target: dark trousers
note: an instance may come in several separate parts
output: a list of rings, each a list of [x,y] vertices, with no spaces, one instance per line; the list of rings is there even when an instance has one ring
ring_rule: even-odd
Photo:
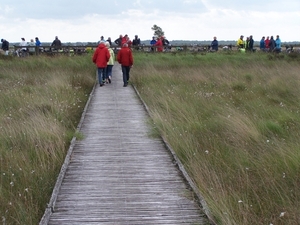
[[[105,68],[99,68],[97,69],[98,73],[98,80],[99,84],[103,84],[103,79],[105,79]]]
[[[130,74],[130,66],[124,66],[122,65],[123,80],[125,86],[125,84],[127,84],[130,77],[129,72]]]
[[[107,65],[106,70],[106,79],[109,79],[107,78],[112,77],[112,71],[113,65]]]

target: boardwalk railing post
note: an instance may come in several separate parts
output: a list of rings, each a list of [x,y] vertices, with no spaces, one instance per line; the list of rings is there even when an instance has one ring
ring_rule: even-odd
[[[39,47],[37,46],[35,46],[35,55],[38,55],[39,53]]]

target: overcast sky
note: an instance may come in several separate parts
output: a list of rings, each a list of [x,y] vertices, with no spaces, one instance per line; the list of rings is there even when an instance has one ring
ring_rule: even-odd
[[[128,34],[132,40],[136,34],[143,40],[149,40],[154,35],[151,27],[155,24],[162,28],[168,40],[211,40],[216,35],[218,40],[237,40],[240,35],[248,36],[253,35],[255,41],[259,41],[262,36],[280,35],[281,41],[300,41],[300,0],[253,0],[249,1],[233,0],[133,0],[129,1],[121,0],[102,1],[98,0],[39,0],[35,1],[13,0],[2,0],[0,6],[0,38],[6,39],[10,42],[19,42],[23,36],[27,41],[38,36],[41,42],[52,42],[57,35],[62,42],[97,42],[102,34],[106,40],[108,36],[114,40],[121,34]]]

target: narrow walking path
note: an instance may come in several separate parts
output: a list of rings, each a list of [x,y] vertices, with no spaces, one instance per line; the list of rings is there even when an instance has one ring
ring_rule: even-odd
[[[182,224],[207,224],[207,220],[194,197],[193,193],[175,164],[171,154],[165,147],[161,140],[149,137],[150,129],[147,124],[148,116],[141,102],[138,98],[132,86],[123,87],[122,77],[120,65],[116,64],[113,69],[112,83],[101,87],[97,86],[93,94],[82,123],[80,131],[84,136],[83,140],[76,140],[73,149],[70,159],[61,183],[58,188],[58,192],[48,217],[43,218],[40,224],[59,225],[94,224],[115,225],[119,224],[126,225],[142,225],[151,224],[155,225]]]

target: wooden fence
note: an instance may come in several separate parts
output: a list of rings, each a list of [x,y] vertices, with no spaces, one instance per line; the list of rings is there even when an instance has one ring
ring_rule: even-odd
[[[62,54],[69,55],[79,55],[88,53],[94,51],[97,47],[97,45],[82,45],[78,46],[72,45],[62,45],[60,49],[55,49],[54,47],[48,46],[14,46],[13,52],[16,52],[22,49],[26,48],[27,53],[31,55],[38,55],[42,54],[51,55],[58,55]],[[194,45],[177,45],[163,46],[163,52],[194,52],[192,53],[215,52],[207,45],[202,45],[196,44]],[[131,46],[132,51],[136,51],[154,53],[158,52],[157,49],[161,47],[158,46],[146,45],[142,45],[138,46]],[[219,45],[219,51],[236,51],[238,50],[236,46],[230,45],[225,46]],[[111,49],[112,47],[116,54],[120,48],[112,44]],[[282,47],[282,52],[286,52],[288,46]],[[254,47],[259,51],[259,46]]]
[[[13,52],[17,52],[21,50],[22,49],[26,49],[26,52],[30,54],[31,55],[38,55],[42,54],[53,55],[57,54],[76,55],[84,54],[89,52],[93,52],[97,47],[97,45],[86,45],[82,46],[68,45],[64,45],[59,49],[57,49],[53,47],[49,46],[13,46]],[[163,52],[175,52],[179,51],[186,52],[202,52],[211,51],[209,50],[209,46],[195,45],[177,45],[175,46],[172,45],[168,46],[164,46],[163,48]],[[157,49],[161,47],[157,46],[145,45],[141,45],[139,46],[131,46],[131,49],[134,51],[149,52],[153,53],[158,52]],[[117,53],[120,48],[116,46],[112,45],[111,48],[115,50]],[[227,50],[234,50],[234,47],[229,46]],[[218,48],[222,48],[222,45],[221,47]]]
[[[22,50],[20,49],[24,49],[28,54],[33,55],[48,54],[46,55],[64,54],[68,55],[81,54],[87,53],[90,49],[92,51],[97,46],[85,46],[63,45],[65,46],[60,46],[62,47],[58,49],[54,47],[48,46],[13,46],[13,52],[17,52]]]

